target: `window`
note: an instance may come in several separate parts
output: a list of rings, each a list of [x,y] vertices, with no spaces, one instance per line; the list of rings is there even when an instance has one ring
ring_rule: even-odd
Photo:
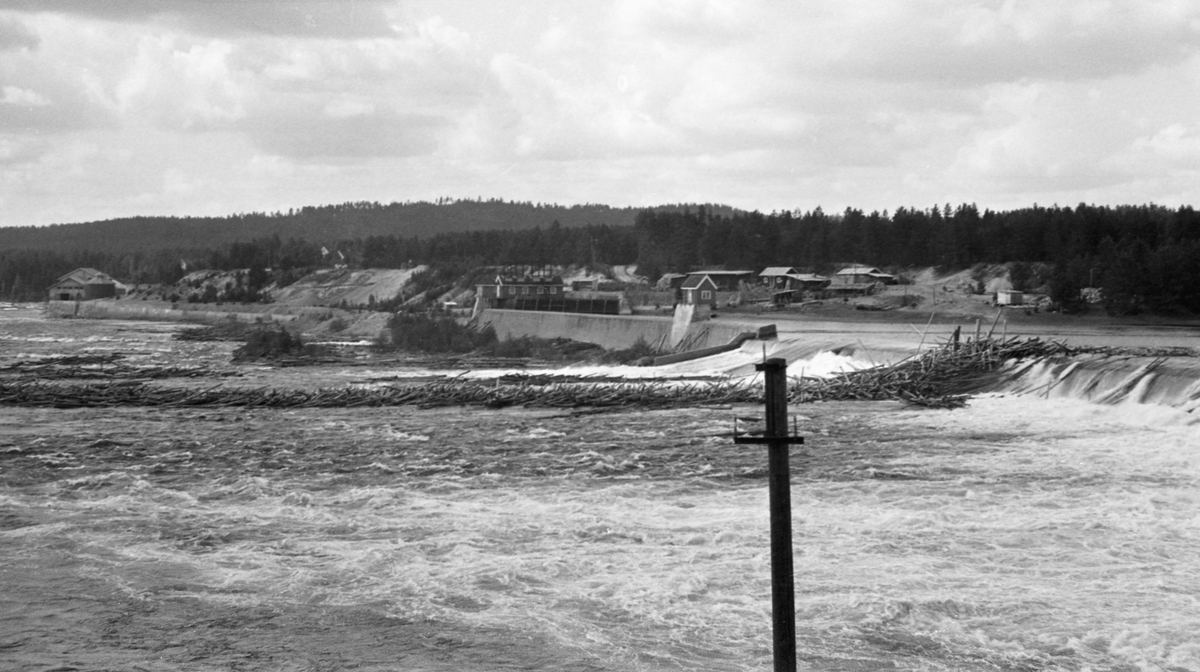
[[[553,287],[553,286],[549,288],[550,293],[552,294],[556,294],[557,292],[557,287]]]
[[[708,290],[704,290],[702,291],[701,292],[701,299],[704,300],[709,300],[712,298],[711,293],[712,292]]]
[[[517,290],[515,286],[510,286],[509,289],[509,294],[514,295],[516,294]]]
[[[530,289],[528,286],[524,286],[523,288],[522,286],[522,294],[526,294],[526,295],[530,293],[529,290]]]
[[[540,287],[540,286],[536,289],[538,290],[538,294],[544,294],[545,292],[545,287]]]

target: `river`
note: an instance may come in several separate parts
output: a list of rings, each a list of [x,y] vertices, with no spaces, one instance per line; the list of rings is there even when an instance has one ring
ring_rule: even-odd
[[[770,585],[765,455],[756,447],[731,444],[732,416],[756,413],[747,407],[585,414],[540,410],[290,409],[0,408],[0,668],[38,670],[758,670],[770,668]],[[791,407],[806,442],[792,457],[798,651],[802,669],[824,670],[1200,670],[1200,426],[1185,385],[1170,403],[1093,403],[1084,389],[1061,385],[1055,394],[1033,385],[975,397],[963,410],[921,410],[890,403],[822,403]],[[176,325],[52,320],[24,314],[0,321],[0,363],[55,353],[118,352],[147,361],[227,361],[228,345],[171,341]],[[315,384],[353,380],[361,371],[317,369],[247,370],[246,379]]]

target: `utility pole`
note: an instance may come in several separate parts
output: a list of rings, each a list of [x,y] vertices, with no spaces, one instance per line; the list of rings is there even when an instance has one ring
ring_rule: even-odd
[[[736,420],[734,440],[737,444],[767,444],[771,550],[773,644],[774,672],[796,672],[796,645],[794,579],[791,515],[789,444],[803,444],[803,437],[788,435],[786,359],[770,358],[756,365],[756,370],[764,373],[765,390],[766,430],[764,436],[744,436],[737,433]]]

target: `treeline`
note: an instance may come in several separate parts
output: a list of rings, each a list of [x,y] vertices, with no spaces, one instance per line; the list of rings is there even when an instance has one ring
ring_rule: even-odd
[[[1099,287],[1111,312],[1121,315],[1141,310],[1200,313],[1200,214],[1190,207],[1134,206],[1031,207],[1008,211],[979,211],[973,204],[865,213],[860,210],[759,213],[714,206],[667,206],[639,211],[629,225],[550,222],[502,229],[433,232],[429,235],[373,234],[338,238],[270,235],[222,243],[217,235],[207,244],[165,246],[157,249],[60,248],[18,249],[0,246],[0,298],[39,301],[56,278],[80,266],[93,266],[125,282],[172,283],[193,269],[250,269],[246,294],[272,283],[285,286],[314,268],[343,264],[352,267],[398,268],[427,263],[435,268],[424,279],[431,292],[487,265],[553,266],[638,263],[639,273],[653,279],[664,273],[715,267],[757,269],[772,265],[801,267],[818,272],[833,272],[843,263],[861,263],[893,269],[933,266],[949,272],[981,264],[1014,263],[1023,271],[1036,262],[1050,268],[1048,290],[1065,305],[1077,300],[1081,287]],[[497,203],[457,201],[450,205],[489,207]],[[552,212],[563,208],[522,204],[506,204]],[[335,212],[345,214],[355,209],[331,205]]]
[[[948,272],[983,263],[1044,263],[1054,268],[1048,287],[1055,299],[1067,305],[1077,301],[1081,287],[1100,287],[1110,313],[1125,314],[1147,309],[1158,312],[1200,312],[1200,214],[1189,206],[1172,209],[1156,205],[1128,206],[1034,207],[998,212],[965,204],[921,209],[899,208],[892,214],[851,209],[832,215],[816,210],[805,212],[715,214],[703,208],[681,212],[642,211],[635,221],[638,272],[648,275],[706,267],[757,269],[767,265],[798,266],[831,273],[839,264],[858,263],[895,268],[932,266]]]
[[[83,267],[96,268],[127,284],[175,284],[189,272],[202,269],[223,270],[247,269],[247,273],[236,294],[220,297],[225,300],[254,300],[261,289],[273,283],[287,285],[329,260],[332,253],[321,245],[298,239],[281,240],[277,235],[252,241],[238,242],[216,248],[168,249],[129,252],[60,250],[0,250],[0,299],[14,301],[36,301],[46,299],[48,287],[70,271]]]
[[[440,234],[426,238],[389,236],[374,236],[344,245],[364,267],[400,267],[423,263],[472,261],[477,265],[584,265],[592,262],[614,264],[630,263],[637,255],[636,239],[631,226],[588,225],[582,227],[568,228],[555,221],[550,226],[521,230],[498,230]]]
[[[402,268],[420,264],[436,266],[420,280],[432,289],[450,285],[481,267],[501,265],[540,266],[626,263],[638,254],[632,226],[615,227],[602,224],[568,228],[553,220],[547,228],[536,226],[530,229],[443,233],[427,237],[376,236],[320,243],[298,238],[283,239],[275,235],[208,248],[183,248],[135,252],[34,250],[0,250],[0,299],[19,301],[44,300],[47,288],[63,275],[79,267],[94,267],[128,284],[155,283],[174,284],[192,270],[249,270],[236,295],[211,297],[215,300],[253,299],[267,285],[287,286],[314,269],[342,265],[352,268]]]
[[[321,206],[309,206],[285,211],[244,213],[220,217],[135,217],[74,224],[59,224],[42,227],[0,227],[0,250],[28,249],[74,251],[126,252],[165,249],[204,249],[272,237],[303,239],[321,245],[376,236],[417,237],[424,238],[453,232],[527,229],[550,226],[555,222],[566,228],[600,224],[619,227],[632,225],[640,209],[630,207],[618,208],[597,204],[568,206],[512,201],[439,199],[433,203],[424,201],[382,204],[377,202],[354,202]],[[660,208],[683,210],[684,205],[667,205]]]

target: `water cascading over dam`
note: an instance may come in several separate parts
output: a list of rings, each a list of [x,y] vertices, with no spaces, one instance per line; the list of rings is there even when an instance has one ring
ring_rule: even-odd
[[[1067,398],[1102,404],[1134,403],[1167,406],[1191,412],[1200,407],[1200,361],[1195,358],[1163,357],[1084,357],[1067,359],[1049,359],[1018,365],[1018,369],[1023,369],[1020,376],[999,386],[996,391],[1021,395],[1032,395],[1047,398]]]

